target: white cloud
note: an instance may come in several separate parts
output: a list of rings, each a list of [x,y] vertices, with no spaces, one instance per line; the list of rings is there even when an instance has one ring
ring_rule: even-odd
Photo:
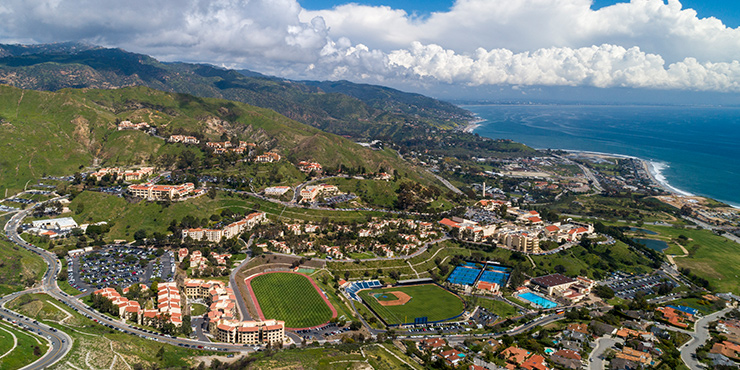
[[[162,59],[202,62],[248,68],[292,78],[343,79],[380,83],[494,85],[547,85],[740,91],[740,29],[727,28],[718,19],[699,19],[693,10],[683,9],[677,0],[635,0],[594,11],[590,9],[591,0],[458,0],[448,12],[434,13],[425,18],[417,18],[397,9],[349,4],[322,11],[306,11],[294,0],[131,0],[126,2],[107,0],[5,0],[0,6],[0,39],[42,42],[82,40],[149,54]]]

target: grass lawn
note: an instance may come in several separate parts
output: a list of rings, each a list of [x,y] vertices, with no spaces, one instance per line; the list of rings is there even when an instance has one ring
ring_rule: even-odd
[[[353,259],[366,259],[378,257],[372,253],[368,252],[356,252],[354,253],[348,253],[348,258]]]
[[[664,238],[676,239],[680,234],[690,239],[685,247],[689,252],[689,257],[674,258],[679,267],[688,268],[696,275],[708,280],[713,290],[720,292],[732,292],[740,295],[740,285],[738,281],[740,277],[740,244],[706,230],[685,229],[679,228],[645,225],[644,228],[657,232]]]
[[[321,347],[317,348],[297,349],[290,349],[278,352],[269,357],[265,357],[263,352],[253,355],[256,360],[250,364],[250,368],[261,369],[326,369],[333,370],[353,368],[353,364],[364,362],[364,358],[359,350],[350,352],[343,351],[328,347]]]
[[[330,274],[326,271],[320,271],[311,275],[310,276],[325,293],[330,302],[337,312],[337,317],[347,321],[352,320],[354,314],[350,307],[347,306],[338,292],[334,290],[333,286],[329,286],[331,283],[331,279]],[[327,284],[322,283],[325,278],[327,283]]]
[[[266,319],[276,319],[285,321],[285,326],[289,328],[304,328],[323,324],[332,318],[332,311],[307,277],[292,273],[269,273],[253,278],[250,283],[262,311]]]
[[[69,282],[65,281],[58,281],[57,283],[60,289],[64,292],[72,296],[75,296],[82,293],[82,292],[75,288],[70,285]]]
[[[6,295],[10,293],[22,290],[30,282],[40,281],[47,267],[45,263],[41,257],[8,241],[0,239],[0,295]]]
[[[376,216],[381,214],[374,212],[352,211],[329,211],[298,208],[287,208],[281,205],[251,197],[242,197],[228,193],[221,193],[214,199],[204,196],[194,199],[181,202],[174,202],[168,206],[154,202],[141,201],[133,204],[129,203],[124,199],[101,193],[84,191],[72,200],[69,208],[76,212],[72,217],[79,223],[106,221],[112,224],[110,233],[106,236],[106,240],[120,239],[133,240],[133,235],[137,230],[142,229],[150,235],[155,232],[167,234],[167,227],[172,220],[179,222],[187,215],[201,215],[205,217],[219,213],[223,210],[228,209],[235,212],[248,213],[257,209],[265,213],[272,218],[296,219],[311,221],[319,221],[325,218],[337,221],[365,220],[368,214]]]
[[[518,312],[516,308],[504,302],[492,299],[478,298],[477,302],[479,306],[487,309],[488,311],[493,313],[504,319],[518,315]]]
[[[198,316],[202,315],[207,312],[208,308],[205,305],[194,303],[192,304],[191,305],[191,316]]]
[[[372,345],[364,347],[363,350],[367,358],[369,364],[375,369],[393,369],[408,368],[408,364],[414,369],[422,369],[421,365],[408,357],[393,345],[383,343],[383,344]],[[394,353],[397,356],[393,356]]]
[[[0,356],[8,354],[0,359],[0,369],[18,369],[35,361],[46,353],[48,346],[48,342],[44,339],[39,338],[4,322],[0,322]],[[17,340],[17,346],[13,349],[14,339],[13,341],[13,334]],[[36,352],[40,354],[39,356],[34,355],[34,347],[39,347]]]
[[[429,322],[448,319],[458,315],[462,313],[464,309],[464,303],[460,298],[449,292],[435,285],[430,284],[404,287],[395,287],[360,291],[360,296],[375,312],[379,314],[386,323],[390,325],[394,324],[413,323],[415,318],[426,316]],[[404,305],[392,306],[384,306],[380,305],[374,294],[398,291],[408,294],[412,299]]]
[[[51,369],[89,368],[86,363],[94,364],[98,367],[108,368],[114,360],[119,364],[126,362],[131,368],[136,364],[142,364],[146,368],[156,364],[156,368],[177,368],[194,366],[187,360],[193,356],[210,354],[215,352],[192,350],[180,347],[153,342],[136,336],[115,331],[98,324],[74,311],[62,303],[51,298],[44,294],[27,294],[13,300],[8,307],[66,333],[73,338],[73,344],[70,353],[61,361],[54,365]],[[164,348],[163,355],[158,358],[157,353],[160,348]],[[64,320],[63,325],[58,322]]]
[[[713,305],[711,301],[707,301],[702,299],[692,298],[684,298],[672,301],[666,303],[666,305],[672,305],[676,306],[680,305],[696,309],[703,315],[707,315],[720,310],[723,308],[723,304]]]

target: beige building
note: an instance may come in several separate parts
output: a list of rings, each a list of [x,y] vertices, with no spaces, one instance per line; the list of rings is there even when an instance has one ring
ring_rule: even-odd
[[[218,242],[225,238],[225,239],[229,239],[238,235],[246,230],[252,229],[253,227],[266,220],[266,214],[263,212],[256,212],[248,215],[243,219],[232,223],[220,229],[205,229],[201,228],[187,229],[183,229],[181,235],[182,239],[189,237],[195,240],[206,240],[210,242]]]
[[[210,328],[211,332],[220,342],[243,344],[255,344],[282,343],[285,337],[284,330],[284,322],[277,320],[253,321],[244,321],[220,320],[214,323],[211,323]]]
[[[147,183],[148,184],[136,185],[131,185],[127,188],[133,196],[143,198],[147,200],[156,200],[173,199],[183,197],[195,190],[194,183],[187,183],[179,185],[158,185]]]

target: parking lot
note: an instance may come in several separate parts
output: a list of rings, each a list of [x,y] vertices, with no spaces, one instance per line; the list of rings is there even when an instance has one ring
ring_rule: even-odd
[[[634,276],[622,273],[615,273],[609,279],[605,281],[605,284],[612,289],[617,297],[627,299],[633,299],[637,292],[643,292],[645,295],[656,294],[660,285],[665,284],[669,284],[674,288],[679,285],[661,271],[647,275],[638,275]]]
[[[153,250],[127,246],[125,247],[109,247],[101,250],[89,252],[76,258],[68,258],[68,279],[71,286],[83,292],[114,286],[127,287],[137,283],[149,284],[154,278],[160,278],[164,281],[170,281],[173,275],[173,252],[167,252],[156,258],[152,258]]]
[[[349,331],[349,327],[340,327],[334,323],[329,323],[319,328],[302,330],[297,330],[296,333],[306,340],[313,340],[311,339],[321,340],[326,339],[330,337],[344,333]]]

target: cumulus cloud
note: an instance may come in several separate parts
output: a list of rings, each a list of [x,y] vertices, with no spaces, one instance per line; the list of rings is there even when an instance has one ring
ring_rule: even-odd
[[[106,0],[4,0],[0,6],[0,39],[45,42],[80,40],[150,54],[162,59],[210,63],[255,70],[291,78],[346,79],[376,83],[410,84],[521,85],[547,85],[740,91],[740,29],[727,28],[717,18],[699,19],[693,10],[683,9],[678,0],[634,0],[593,11],[590,0],[458,0],[450,10],[419,18],[386,6],[374,7],[350,4],[319,11],[306,11],[294,0],[131,0],[126,2]]]
[[[740,30],[725,27],[720,20],[713,18],[699,19],[693,9],[684,9],[678,0],[635,0],[591,11],[591,0],[458,0],[449,11],[433,13],[426,19],[415,18],[400,10],[351,4],[320,11],[303,11],[300,18],[305,19],[322,16],[331,28],[330,36],[339,35],[351,38],[354,42],[385,50],[406,47],[415,41],[425,44],[434,44],[463,53],[472,53],[479,48],[489,49],[504,48],[517,52],[552,47],[566,47],[577,48],[605,44],[640,47],[647,52],[660,54],[670,61],[680,60],[686,57],[717,61],[731,61],[740,58]]]
[[[508,49],[477,50],[474,55],[460,55],[436,45],[423,45],[415,42],[409,50],[397,50],[389,55],[389,63],[411,71],[418,76],[429,76],[448,83],[462,83],[470,85],[500,84],[523,85],[549,85],[611,87],[634,87],[731,91],[740,91],[740,66],[739,62],[701,63],[692,57],[667,65],[660,55],[644,53],[637,47],[627,48],[607,44],[578,49],[564,48],[554,48],[540,49],[533,52],[514,53]]]

